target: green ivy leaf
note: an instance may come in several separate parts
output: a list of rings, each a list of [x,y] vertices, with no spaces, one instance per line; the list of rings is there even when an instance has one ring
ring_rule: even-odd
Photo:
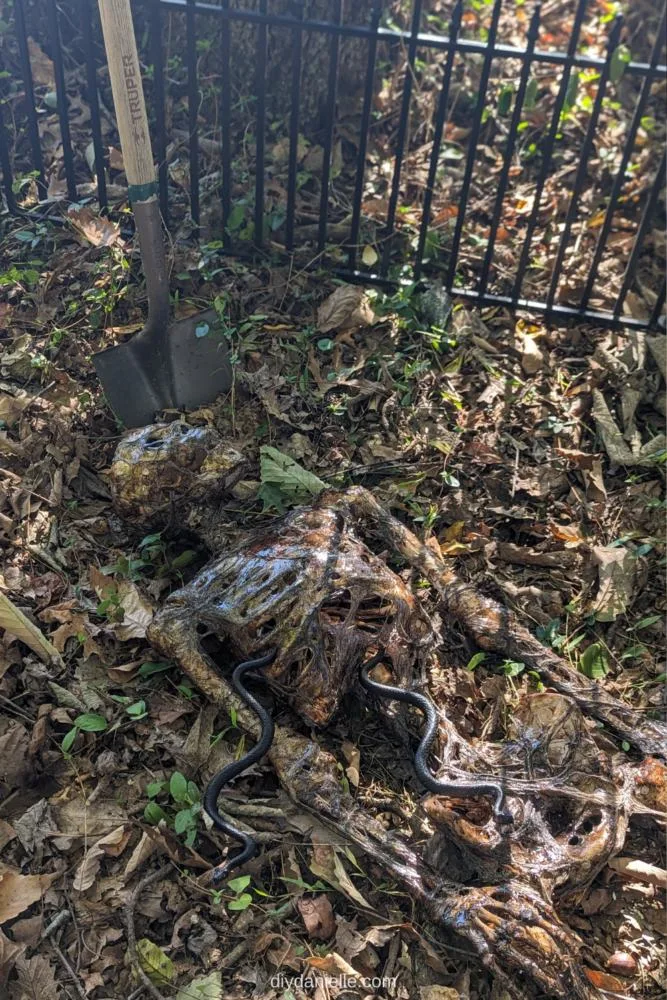
[[[76,738],[79,731],[75,726],[65,734],[61,743],[61,750],[66,754],[70,751],[76,739]]]
[[[504,117],[508,115],[511,107],[514,95],[514,88],[512,84],[506,84],[501,90],[497,102],[497,111],[499,115]]]
[[[182,803],[186,801],[187,793],[187,780],[183,774],[175,770],[171,777],[169,786],[170,794],[173,800],[178,803]]]
[[[138,675],[143,678],[147,678],[155,674],[165,672],[172,669],[173,664],[165,662],[145,662],[139,667]]]
[[[538,82],[536,78],[532,77],[528,82],[526,89],[523,106],[525,110],[529,111],[535,109],[537,102],[538,88]]]
[[[195,823],[191,810],[189,808],[178,811],[174,818],[174,829],[177,834],[182,834],[192,828]]]
[[[150,800],[156,797],[164,790],[166,786],[166,782],[162,781],[150,782],[146,787],[146,794]]]
[[[571,75],[569,80],[564,103],[564,110],[568,111],[575,105],[579,82],[579,73],[575,70]]]
[[[107,729],[108,725],[107,719],[98,714],[91,713],[87,713],[78,716],[74,721],[74,726],[79,729],[85,732],[101,732]]]
[[[243,893],[237,898],[228,902],[227,907],[229,910],[236,911],[242,911],[246,909],[251,905],[252,905],[253,899],[251,895],[247,893]]]
[[[260,474],[262,486],[268,485],[278,490],[282,496],[296,502],[316,496],[328,486],[318,477],[305,469],[287,455],[270,446],[261,446],[260,451]]]
[[[138,720],[145,717],[147,714],[145,701],[141,700],[127,706],[126,713],[135,720]]]
[[[473,655],[473,656],[469,661],[466,666],[466,670],[472,672],[480,664],[486,659],[486,653],[480,651]]]
[[[157,825],[162,820],[167,820],[167,815],[163,809],[155,802],[151,801],[144,807],[144,817],[147,822],[153,825]]]
[[[609,666],[604,649],[599,643],[593,643],[583,652],[580,658],[579,665],[582,672],[591,679],[601,679],[609,672]]]
[[[227,883],[228,887],[235,893],[242,893],[251,883],[251,875],[243,875],[230,880]]]
[[[610,63],[609,79],[612,84],[617,84],[624,74],[628,65],[631,60],[631,50],[625,45],[619,45],[614,51]]]
[[[163,984],[171,982],[174,978],[175,974],[174,964],[158,945],[146,938],[142,938],[137,943],[136,948],[139,964],[153,984]]]

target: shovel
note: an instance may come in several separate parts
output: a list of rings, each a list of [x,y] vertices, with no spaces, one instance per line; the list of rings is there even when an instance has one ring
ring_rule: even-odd
[[[147,290],[148,317],[144,328],[128,341],[93,356],[93,361],[109,403],[122,422],[129,428],[145,425],[154,419],[156,411],[168,408],[193,408],[208,403],[232,385],[231,368],[217,314],[212,309],[170,324],[169,291],[162,226],[157,193],[157,186],[141,78],[129,0],[98,0],[130,203],[134,214]]]

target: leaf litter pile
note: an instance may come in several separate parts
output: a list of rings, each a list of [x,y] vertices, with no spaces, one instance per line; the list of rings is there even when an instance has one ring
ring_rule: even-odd
[[[525,995],[658,997],[664,992],[664,777],[660,764],[558,692],[539,670],[563,659],[586,685],[593,680],[649,724],[663,709],[665,337],[590,328],[558,329],[496,310],[455,309],[437,288],[382,294],[278,265],[250,268],[221,257],[217,243],[172,248],[172,281],[182,315],[214,302],[235,367],[231,394],[196,413],[161,415],[178,440],[195,430],[206,457],[183,449],[169,466],[157,508],[149,484],[133,482],[126,508],[110,469],[122,434],[102,399],[89,355],[141,328],[145,305],[132,246],[120,226],[85,206],[72,209],[65,224],[13,222],[3,232],[0,319],[0,991],[10,997],[189,998],[369,996],[447,1000]],[[255,832],[263,853],[217,889],[205,877],[230,846],[203,818],[201,796],[211,775],[247,750],[255,734],[238,705],[156,650],[146,637],[169,594],[193,581],[209,559],[243,547],[249,532],[267,532],[300,505],[315,506],[323,489],[359,499],[376,528],[387,510],[425,546],[414,560],[385,537],[374,548],[433,629],[433,647],[418,674],[392,682],[423,684],[441,710],[438,759],[497,776],[505,754],[525,765],[510,790],[516,809],[533,810],[539,841],[516,844],[509,864],[480,799],[425,798],[411,766],[421,717],[375,702],[358,686],[339,691],[343,706],[324,729],[309,728],[279,686],[269,696],[280,729],[275,751],[220,799],[236,824]],[[380,252],[400,75],[379,89],[364,212],[364,265],[372,266]],[[600,307],[619,275],[659,153],[650,103],[611,256],[604,260]],[[514,611],[534,643],[491,642],[444,598],[452,572],[484,597]],[[447,166],[429,246],[436,262],[451,232],[467,132],[454,115],[446,130]],[[53,199],[64,191],[50,58],[30,43]],[[407,246],[416,234],[431,136],[411,133],[400,227]],[[612,178],[620,155],[618,141],[637,87],[620,74],[596,170]],[[473,270],[486,238],[493,192],[477,180],[462,265]],[[654,307],[663,249],[650,240],[630,308],[643,317]],[[541,232],[566,211],[573,139],[547,189]],[[523,183],[530,194],[530,140],[545,124],[553,88],[545,76],[526,115]],[[274,239],[279,243],[287,158],[279,135],[269,155]],[[312,146],[303,145],[298,206],[303,239],[318,198]],[[333,171],[342,232],[348,232],[349,138],[340,130]],[[571,139],[585,128],[596,80],[583,76],[562,126]],[[502,258],[514,262],[523,211],[520,189],[498,235]],[[187,157],[177,142],[168,155],[171,195],[187,214]],[[430,121],[435,90],[421,65],[414,99],[418,118]],[[485,128],[502,132],[512,68],[509,64]],[[563,48],[560,8],[545,6],[546,43]],[[295,748],[306,746],[314,762],[309,782],[294,777]],[[641,23],[633,13],[628,24],[634,57],[647,58]],[[580,255],[571,255],[564,284],[581,293]],[[540,247],[532,292],[547,287],[546,245]],[[72,128],[75,145],[88,131],[84,100]],[[235,219],[235,237],[249,237],[251,205]],[[568,784],[571,811],[544,808]],[[464,28],[476,37],[487,14],[473,9]],[[122,157],[111,145],[111,178],[122,182]],[[601,213],[576,244],[591,249]],[[26,173],[18,193],[31,204],[33,179]],[[467,117],[465,75],[457,92],[461,118]],[[606,6],[585,27],[592,45]],[[185,122],[185,103],[172,105],[174,129]],[[219,148],[201,143],[201,157],[218,163]],[[84,199],[85,142],[76,163]],[[516,897],[503,891],[519,872],[523,881]],[[480,154],[495,163],[490,134]],[[340,623],[340,606],[330,606],[331,629]],[[105,139],[113,143],[113,122],[104,118]],[[580,822],[591,802],[600,815]],[[549,794],[529,796],[531,780]],[[500,23],[511,44],[511,20]]]
[[[279,790],[272,761],[255,767],[224,799],[226,810],[258,835],[264,853],[218,890],[206,885],[205,874],[229,845],[204,822],[199,800],[208,778],[248,745],[237,711],[220,709],[146,642],[146,631],[168,593],[194,577],[211,551],[220,554],[300,504],[313,502],[323,488],[364,487],[458,575],[518,614],[542,644],[648,719],[660,715],[662,633],[664,340],[589,328],[551,329],[495,311],[450,310],[437,290],[384,295],[280,269],[253,270],[223,262],[207,280],[201,250],[177,251],[176,269],[199,275],[199,301],[214,300],[235,362],[235,383],[228,397],[186,417],[186,425],[202,432],[212,473],[202,486],[226,484],[211,508],[195,491],[179,513],[189,470],[174,463],[159,513],[136,492],[134,519],[111,501],[110,465],[121,434],[104,404],[88,358],[102,338],[80,319],[80,302],[92,288],[109,296],[129,327],[140,322],[141,289],[127,280],[130,247],[120,239],[110,248],[91,246],[77,230],[47,229],[43,237],[43,279],[37,292],[14,286],[3,307],[5,330],[1,367],[2,530],[0,731],[1,961],[9,996],[141,996],[147,989],[130,962],[125,910],[131,907],[139,967],[162,996],[320,996],[300,976],[336,976],[335,996],[351,978],[387,980],[380,988],[357,986],[352,995],[440,998],[489,996],[495,987],[469,947],[414,904],[407,884],[356,845]],[[661,993],[664,861],[654,808],[636,817],[591,882],[558,902],[560,918],[581,938],[588,985],[640,997]],[[409,761],[419,719],[386,718],[356,689],[327,728],[310,735],[326,753],[336,785],[389,836],[399,835],[457,883],[486,884],[450,835],[458,813],[423,798]],[[427,575],[392,561],[439,636],[428,688],[464,745],[490,746],[543,688],[531,665],[480,647],[443,611]],[[636,767],[638,756],[589,719],[584,729],[616,767]],[[282,727],[305,730],[278,694],[272,707]],[[552,725],[560,707],[545,702],[533,724]]]

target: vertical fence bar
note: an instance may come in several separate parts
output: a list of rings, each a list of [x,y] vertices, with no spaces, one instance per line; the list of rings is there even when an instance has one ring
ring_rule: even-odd
[[[69,105],[67,97],[62,50],[58,19],[56,0],[48,0],[48,14],[49,32],[53,49],[53,59],[56,87],[57,109],[60,128],[63,152],[63,159],[68,197],[70,201],[77,201],[77,196],[75,174],[68,115]]]
[[[187,0],[186,11],[186,43],[188,67],[187,75],[188,97],[188,124],[190,191],[190,212],[194,225],[193,235],[197,238],[199,234],[200,212],[199,189],[199,153],[198,130],[199,92],[196,41],[196,29],[194,0]]]
[[[348,257],[348,265],[351,270],[355,270],[359,235],[366,155],[372,103],[378,40],[377,34],[382,10],[381,0],[375,0],[371,13],[370,32],[364,88],[364,92],[357,159],[355,183]]]
[[[301,27],[297,25],[291,30],[292,52],[292,71],[289,148],[286,230],[285,240],[287,252],[292,252],[294,247],[294,233],[298,151],[300,96],[302,44],[302,32]],[[300,22],[303,17],[303,0],[297,0],[292,6],[295,18]]]
[[[660,318],[664,309],[667,292],[667,282],[663,279],[662,285],[652,312],[649,322],[649,328],[653,328],[657,326]]]
[[[482,300],[486,292],[504,200],[507,189],[512,161],[527,88],[530,76],[532,59],[539,33],[541,10],[541,5],[538,1],[535,7],[528,30],[526,51],[523,64],[506,146],[503,165],[498,183],[498,189],[495,201],[487,246],[483,262],[479,287],[479,295]]]
[[[91,118],[91,126],[94,155],[94,162],[98,196],[99,210],[106,213],[108,206],[104,150],[101,129],[96,71],[96,64],[93,40],[93,28],[91,14],[91,8],[88,0],[81,0],[79,11],[81,22],[86,64],[86,79],[87,95]]]
[[[480,80],[479,91],[471,133],[469,139],[469,148],[459,201],[458,212],[452,242],[446,282],[448,289],[452,288],[454,282],[463,227],[472,178],[479,136],[481,131],[483,115],[494,52],[501,9],[502,0],[495,0],[487,40],[487,51],[485,56]]]
[[[644,210],[622,281],[621,287],[613,311],[613,315],[616,320],[620,315],[628,292],[633,282],[637,266],[645,237],[655,220],[655,215],[660,192],[665,183],[665,171],[667,163],[666,153],[663,151],[659,168],[656,175]]]
[[[614,181],[602,227],[599,234],[593,258],[580,304],[582,313],[587,309],[597,276],[602,257],[612,225],[619,198],[626,180],[626,171],[630,161],[639,127],[644,113],[655,77],[655,70],[658,64],[664,41],[667,12],[667,7],[664,7],[659,28],[650,58],[649,69],[644,79],[641,91],[625,141],[620,164]]]
[[[463,0],[457,0],[452,15],[449,31],[449,44],[441,88],[434,121],[434,129],[432,149],[422,211],[422,216],[414,269],[414,280],[418,281],[421,275],[424,253],[430,220],[432,202],[448,105],[452,73],[456,52],[456,48],[463,10]]]
[[[619,43],[623,19],[619,15],[615,20],[608,42],[606,60],[598,82],[596,95],[582,146],[572,194],[569,204],[563,229],[559,243],[547,297],[547,313],[552,309],[560,279],[566,251],[575,219],[580,197],[586,178],[589,160],[596,134],[597,127],[604,97],[609,79],[613,54]]]
[[[319,252],[323,251],[326,241],[330,172],[336,109],[340,36],[338,30],[332,33],[330,46],[326,112],[326,130],[323,145],[323,154],[321,188],[319,211],[318,247]],[[333,16],[332,21],[339,29],[342,22],[342,0],[333,0]]]
[[[13,214],[16,210],[17,206],[13,189],[13,175],[6,128],[4,118],[4,113],[2,108],[3,100],[0,98],[0,168],[2,172],[3,186],[5,194],[5,198],[8,211]]]
[[[258,249],[262,247],[264,239],[264,190],[265,144],[266,93],[266,80],[267,46],[268,41],[266,20],[262,20],[258,25],[257,35],[256,72],[255,79],[257,103],[256,108],[256,144],[254,231],[254,242]],[[259,9],[262,15],[267,16],[267,0],[260,0]]]
[[[222,215],[223,245],[226,250],[230,249],[231,243],[231,238],[227,228],[231,210],[232,177],[231,173],[231,24],[228,17],[223,17],[222,21],[221,36],[221,107],[222,176],[221,191]],[[222,7],[224,11],[229,11],[229,0],[222,0]]]
[[[153,69],[153,102],[156,126],[156,135],[155,150],[157,158],[157,166],[160,210],[165,226],[169,224],[168,182],[167,146],[165,112],[164,62],[162,41],[163,33],[162,14],[159,0],[150,0],[149,14],[150,22],[150,50]]]
[[[14,8],[21,73],[25,87],[25,97],[27,105],[28,135],[31,148],[33,165],[37,173],[37,185],[39,200],[46,198],[47,191],[35,103],[34,88],[28,48],[23,0],[15,0]]]
[[[386,276],[389,266],[393,233],[400,189],[400,181],[406,141],[418,36],[421,22],[422,0],[413,0],[413,7],[407,61],[396,143],[396,150],[386,224],[383,236],[383,245],[380,272],[382,276]]]
[[[533,236],[538,222],[541,199],[551,163],[556,137],[559,130],[561,114],[565,103],[582,26],[585,17],[588,0],[578,0],[567,49],[567,60],[564,66],[558,93],[556,97],[549,130],[542,153],[542,162],[536,185],[533,203],[512,292],[512,299],[517,300],[520,295],[525,273],[529,260]]]

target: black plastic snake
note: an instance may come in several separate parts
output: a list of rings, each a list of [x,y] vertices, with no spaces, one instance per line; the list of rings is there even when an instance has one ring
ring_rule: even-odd
[[[208,784],[204,798],[204,808],[216,827],[241,843],[243,849],[212,870],[212,883],[218,883],[227,877],[232,870],[244,864],[258,854],[259,848],[254,838],[235,827],[220,814],[217,804],[220,793],[225,785],[263,757],[270,747],[274,737],[274,723],[268,712],[245,687],[244,680],[247,675],[271,663],[277,654],[275,650],[262,657],[241,663],[235,668],[232,677],[233,687],[243,702],[255,712],[261,724],[260,738],[254,747],[240,759],[224,767]],[[436,735],[438,726],[437,712],[433,703],[424,695],[398,687],[382,684],[369,678],[370,671],[384,659],[384,653],[379,653],[362,666],[360,677],[363,686],[379,698],[399,701],[416,707],[425,715],[426,725],[414,758],[414,766],[417,777],[426,789],[436,794],[460,797],[490,796],[493,800],[493,814],[498,824],[512,824],[512,814],[505,809],[505,793],[500,783],[478,780],[445,782],[434,778],[427,764],[428,756]]]

